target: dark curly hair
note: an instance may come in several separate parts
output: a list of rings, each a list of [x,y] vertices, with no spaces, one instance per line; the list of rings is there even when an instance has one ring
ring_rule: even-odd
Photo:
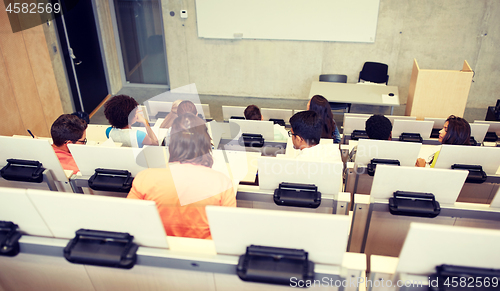
[[[129,96],[125,95],[117,95],[108,100],[104,105],[104,114],[108,121],[113,127],[118,128],[123,128],[127,126],[129,122],[129,114],[139,105],[135,99]]]
[[[390,138],[392,130],[392,125],[390,120],[386,117],[382,115],[373,115],[365,122],[365,129],[369,138],[377,140],[387,140]]]

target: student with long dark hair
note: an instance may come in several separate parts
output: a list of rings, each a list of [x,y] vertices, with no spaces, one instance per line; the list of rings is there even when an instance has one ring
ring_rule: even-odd
[[[470,139],[471,131],[469,123],[463,118],[452,115],[448,117],[448,118],[444,124],[443,128],[440,130],[438,139],[442,144],[459,145],[470,145]],[[431,157],[430,163],[430,167],[434,167],[438,157],[439,151]],[[421,167],[425,167],[426,162],[423,158],[417,159],[416,166]]]
[[[235,195],[231,180],[223,174],[211,168],[213,164],[211,149],[211,140],[204,121],[191,113],[186,113],[177,117],[171,128],[169,152],[170,154],[168,167],[164,169],[148,169],[141,172],[136,176],[127,198],[155,201],[167,235],[206,239],[211,237],[205,207],[206,205],[227,206],[236,207]]]
[[[330,106],[326,98],[320,95],[314,95],[310,100],[306,109],[316,112],[323,121],[323,128],[321,138],[334,139],[334,143],[339,143],[341,139],[340,138],[340,134],[336,125],[336,123],[333,117]]]

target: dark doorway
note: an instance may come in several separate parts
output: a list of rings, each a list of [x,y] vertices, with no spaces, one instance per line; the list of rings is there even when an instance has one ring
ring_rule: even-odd
[[[68,11],[64,1],[60,1],[64,12],[63,16],[56,19],[56,24],[71,91],[76,111],[84,111],[90,114],[106,97],[109,93],[106,78],[96,25],[93,6],[91,0],[79,0],[75,6]]]

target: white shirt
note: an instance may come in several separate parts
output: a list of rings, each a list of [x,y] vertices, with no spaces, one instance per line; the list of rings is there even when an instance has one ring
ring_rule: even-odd
[[[313,160],[328,161],[341,161],[341,157],[340,150],[337,144],[318,144],[318,145],[300,150],[296,156],[296,158],[301,159]]]

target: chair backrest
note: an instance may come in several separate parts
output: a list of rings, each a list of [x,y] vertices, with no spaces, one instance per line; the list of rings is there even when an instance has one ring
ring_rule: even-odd
[[[388,79],[389,77],[387,73],[388,71],[388,65],[386,64],[374,62],[365,62],[362,71],[360,71],[359,77],[358,81],[363,80],[372,82],[377,83],[388,83]]]
[[[347,75],[337,74],[323,74],[319,76],[319,81],[322,82],[330,82],[343,83],[347,83]]]

